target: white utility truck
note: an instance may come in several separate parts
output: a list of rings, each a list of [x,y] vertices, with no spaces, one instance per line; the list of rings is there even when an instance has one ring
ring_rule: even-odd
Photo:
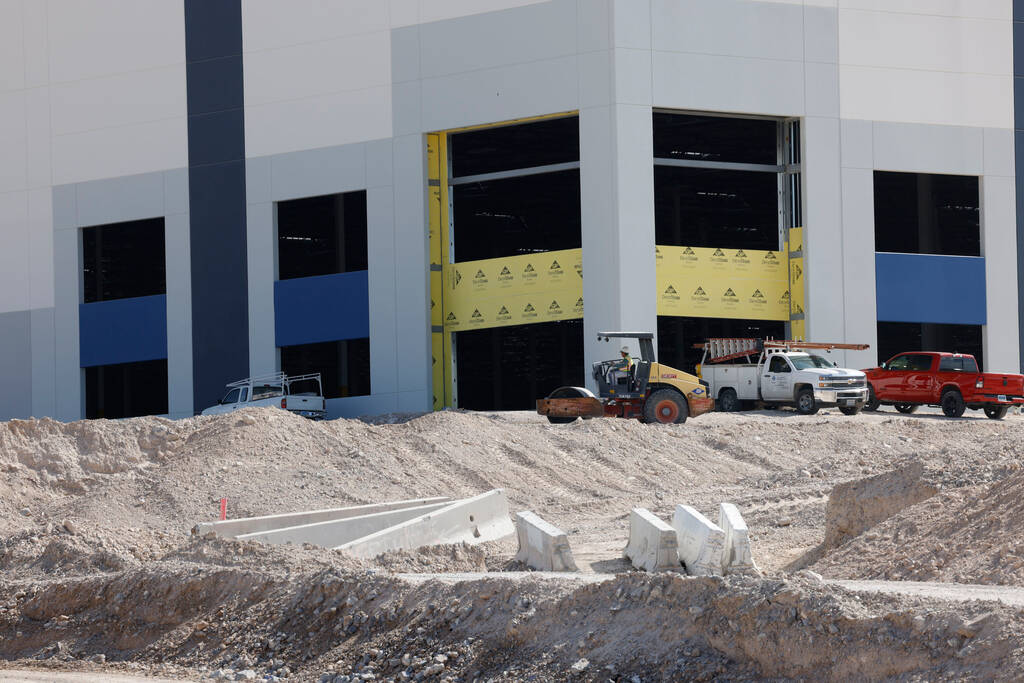
[[[223,414],[247,407],[277,407],[316,420],[323,419],[326,413],[320,373],[289,376],[282,372],[252,377],[227,384],[227,392],[218,404],[202,411],[202,415]]]
[[[694,345],[705,351],[697,374],[708,383],[709,396],[716,398],[720,411],[738,411],[744,403],[761,402],[765,404],[793,405],[803,415],[815,414],[821,407],[837,406],[844,415],[855,415],[862,409],[869,397],[865,373],[858,370],[840,368],[823,356],[807,353],[807,349],[823,349],[829,352],[834,349],[867,349],[867,344],[832,344],[782,340],[736,339],[709,339],[706,343]]]

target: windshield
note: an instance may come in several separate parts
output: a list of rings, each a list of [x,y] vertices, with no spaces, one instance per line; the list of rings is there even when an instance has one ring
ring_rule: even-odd
[[[810,356],[790,356],[789,359],[795,369],[802,370],[816,367],[820,367],[816,363]]]
[[[812,354],[810,357],[815,367],[822,368],[831,368],[835,367],[832,362],[825,358],[817,355]]]

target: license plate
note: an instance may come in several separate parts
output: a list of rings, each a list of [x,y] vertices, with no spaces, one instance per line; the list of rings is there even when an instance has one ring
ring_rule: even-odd
[[[850,399],[844,399],[840,401],[840,405],[846,406],[850,406],[854,405],[857,401]]]
[[[1002,402],[1006,402],[1008,400],[1007,399],[1006,395],[998,395],[998,400]]]

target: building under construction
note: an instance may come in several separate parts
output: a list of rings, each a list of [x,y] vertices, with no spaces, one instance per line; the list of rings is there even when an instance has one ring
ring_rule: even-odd
[[[330,416],[459,407],[483,409],[529,408],[556,386],[589,382],[587,368],[609,352],[595,340],[599,329],[651,330],[662,362],[689,371],[699,359],[693,345],[709,337],[807,338],[871,344],[869,351],[836,351],[840,365],[863,368],[899,351],[927,348],[974,353],[988,370],[1016,371],[1021,367],[1015,155],[1014,3],[798,0],[349,0],[338,2],[251,0],[14,0],[0,5],[0,163],[0,416],[111,417],[145,414],[191,415],[219,400],[226,382],[253,374],[322,372]]]

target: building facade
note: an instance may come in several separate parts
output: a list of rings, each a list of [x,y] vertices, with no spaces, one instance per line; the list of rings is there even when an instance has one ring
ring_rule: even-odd
[[[898,351],[928,348],[976,353],[988,371],[1021,370],[1021,256],[1015,145],[1015,109],[1014,18],[1024,18],[1024,3],[994,0],[7,0],[0,7],[0,419],[48,415],[63,420],[143,414],[192,415],[222,398],[225,382],[276,371],[322,373],[332,417],[438,408],[525,408],[556,385],[587,383],[589,363],[617,355],[596,333],[608,329],[656,331],[661,361],[691,371],[697,342],[709,336],[769,336],[870,344],[870,350],[835,354],[840,365],[868,367]]]

